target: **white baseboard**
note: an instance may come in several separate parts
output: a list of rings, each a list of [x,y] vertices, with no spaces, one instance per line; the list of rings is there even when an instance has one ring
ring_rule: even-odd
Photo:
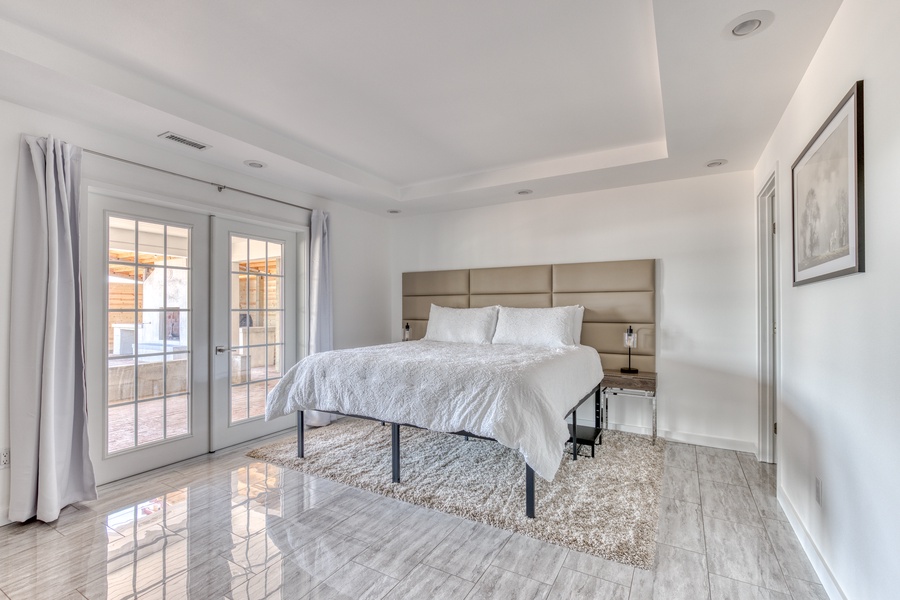
[[[0,527],[13,523],[8,518],[9,509],[8,505],[0,504]]]
[[[659,429],[657,433],[658,437],[673,441],[703,446],[757,454],[757,444],[752,442],[746,442],[738,440],[680,432]],[[609,429],[644,435],[652,435],[651,428],[617,423],[609,423]],[[579,425],[593,426],[595,420],[578,420]]]
[[[802,547],[827,593],[829,598],[833,600],[847,600],[847,598],[827,564],[807,531],[793,506],[790,502],[780,484],[777,489],[777,500],[788,519]]]

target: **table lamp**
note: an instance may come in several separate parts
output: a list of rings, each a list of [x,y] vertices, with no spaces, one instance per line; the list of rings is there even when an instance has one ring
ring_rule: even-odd
[[[636,368],[632,368],[631,363],[631,353],[632,349],[637,347],[638,338],[637,334],[630,324],[624,335],[624,346],[628,348],[628,366],[620,369],[621,373],[635,374],[640,371]]]

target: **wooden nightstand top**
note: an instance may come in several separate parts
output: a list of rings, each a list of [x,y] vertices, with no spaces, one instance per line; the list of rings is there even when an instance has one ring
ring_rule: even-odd
[[[605,372],[600,384],[601,388],[614,388],[643,391],[656,392],[657,380],[657,374],[654,372],[642,371],[635,374],[628,374],[615,371]]]

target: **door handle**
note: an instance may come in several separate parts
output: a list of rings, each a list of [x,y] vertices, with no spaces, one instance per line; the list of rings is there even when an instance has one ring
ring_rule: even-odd
[[[234,351],[230,348],[219,345],[215,347],[215,354],[217,355],[231,352]]]

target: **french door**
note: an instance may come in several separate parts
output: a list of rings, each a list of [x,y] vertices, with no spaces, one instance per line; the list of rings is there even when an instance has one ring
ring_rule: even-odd
[[[92,192],[88,194],[85,276],[83,282],[88,403],[89,446],[98,484],[112,481],[291,427],[290,417],[264,422],[265,396],[298,357],[298,281],[305,281],[304,259],[297,251],[301,232],[211,217],[208,213],[184,211]]]
[[[298,255],[298,232],[212,217],[212,283],[213,299],[211,317],[213,353],[212,362],[211,451],[292,427],[292,419],[283,417],[268,422],[264,420],[266,395],[297,360],[298,273],[302,258]]]
[[[91,456],[98,484],[108,482],[204,453],[209,447],[208,329],[209,281],[209,224],[205,215],[164,208],[92,193],[88,198],[86,267],[83,285],[88,396],[88,427]]]

